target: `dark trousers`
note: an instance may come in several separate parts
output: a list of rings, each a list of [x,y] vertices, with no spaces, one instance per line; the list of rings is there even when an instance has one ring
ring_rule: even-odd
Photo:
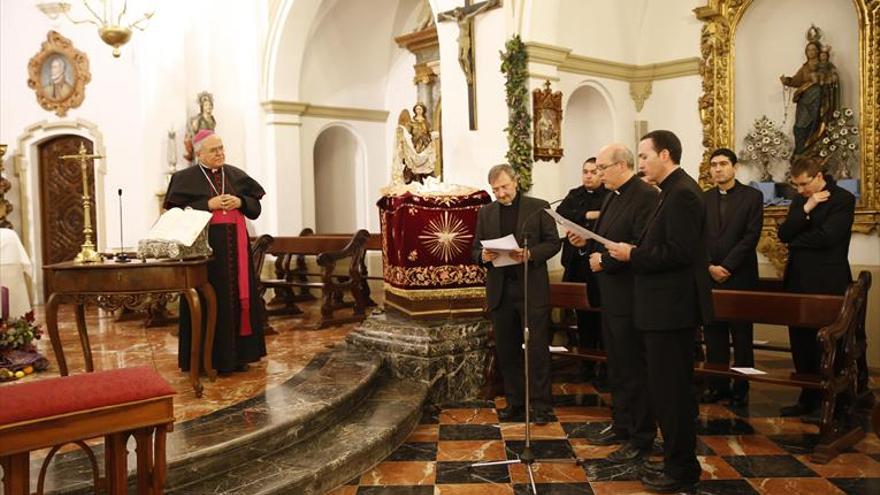
[[[695,481],[699,479],[701,468],[695,455],[696,441],[695,414],[697,410],[696,401],[691,387],[694,362],[695,328],[688,328],[663,331],[642,331],[646,351],[648,380],[652,409],[660,426],[664,441],[665,472],[678,480]]]
[[[600,312],[592,311],[576,311],[578,332],[578,346],[590,349],[604,349],[603,342],[604,333],[603,331],[602,316]]]
[[[608,357],[608,370],[613,404],[612,413],[614,432],[621,438],[629,438],[630,443],[641,449],[647,449],[652,446],[656,433],[656,422],[651,410],[647,379],[647,366],[645,345],[641,335],[636,329],[631,315],[620,315],[606,314],[603,318],[603,335]]]
[[[491,319],[493,324],[496,343],[496,358],[503,378],[506,399],[509,406],[520,407],[525,406],[524,379],[523,326],[524,317],[523,294],[521,282],[513,280],[506,280],[500,306],[491,312]],[[549,337],[549,308],[538,308],[530,307],[528,312],[530,337],[530,390],[532,406],[537,410],[552,407],[551,395]]]
[[[817,338],[818,329],[802,327],[789,327],[789,339],[795,371],[798,374],[805,374],[818,375],[821,367],[821,355]],[[818,407],[821,400],[821,391],[816,389],[802,389],[798,402],[813,407]]]
[[[736,322],[714,322],[704,328],[704,337],[706,342],[707,356],[707,361],[711,363],[730,365],[730,343],[732,339],[734,350],[734,366],[743,367],[754,367],[753,336],[753,327],[752,323]],[[731,393],[734,398],[744,398],[748,395],[749,385],[748,380],[734,380],[731,389],[731,380],[723,377],[713,377],[710,381],[711,388],[722,393]]]

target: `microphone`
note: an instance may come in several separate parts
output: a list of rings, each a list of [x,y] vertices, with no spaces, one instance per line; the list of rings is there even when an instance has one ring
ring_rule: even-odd
[[[124,251],[123,233],[122,202],[122,190],[120,187],[118,190],[119,220],[120,230],[120,241],[118,253],[115,257],[115,262],[120,263],[127,263],[131,261],[127,254]]]

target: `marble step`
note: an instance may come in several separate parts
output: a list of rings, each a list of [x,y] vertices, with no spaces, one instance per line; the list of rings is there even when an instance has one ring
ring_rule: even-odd
[[[166,457],[168,464],[166,492],[191,493],[184,487],[205,478],[233,469],[250,460],[304,441],[342,421],[371,395],[381,374],[380,357],[342,345],[317,356],[300,372],[284,383],[247,400],[204,416],[177,424],[168,436]],[[93,493],[91,473],[86,456],[79,450],[55,457],[47,473],[45,493],[63,495],[85,493]],[[132,439],[128,446],[130,479],[132,483],[135,468],[134,443]],[[32,461],[32,480],[35,487],[40,460]],[[94,448],[99,466],[103,464],[103,447]]]
[[[230,471],[170,493],[189,494],[267,495],[295,494],[300,495],[321,494],[348,481],[378,463],[402,444],[418,423],[427,393],[426,386],[411,381],[387,377],[381,379],[374,393],[352,412],[346,419],[304,442],[300,442],[280,451],[252,458]]]

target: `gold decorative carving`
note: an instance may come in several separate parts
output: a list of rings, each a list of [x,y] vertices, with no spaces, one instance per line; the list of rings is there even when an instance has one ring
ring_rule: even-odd
[[[7,144],[0,144],[0,228],[7,228],[11,229],[13,225],[9,221],[7,217],[13,210],[13,205],[5,198],[5,194],[11,189],[11,183],[3,175],[4,168],[3,163],[3,158],[7,150]]]
[[[423,247],[428,250],[431,254],[447,263],[472,245],[473,234],[468,233],[468,228],[461,219],[450,215],[447,210],[439,216],[429,221],[419,238]]]
[[[460,298],[485,298],[485,287],[471,287],[447,289],[433,289],[427,290],[423,289],[413,290],[402,289],[386,283],[384,285],[384,291],[388,292],[409,300],[440,300]]]
[[[552,160],[557,163],[563,155],[561,132],[562,112],[562,91],[553,92],[550,88],[551,84],[548,79],[544,85],[544,89],[536,88],[532,93],[533,105],[534,151],[533,155],[535,160]]]
[[[88,57],[82,52],[74,48],[71,41],[55,31],[49,31],[46,41],[42,43],[40,51],[30,59],[28,66],[28,86],[35,91],[38,103],[46,110],[53,111],[60,117],[64,117],[69,109],[78,107],[83,103],[85,86],[91,79]]]
[[[485,269],[475,265],[448,265],[413,267],[408,268],[386,265],[384,269],[384,280],[398,286],[417,287],[436,289],[452,285],[481,285],[485,283]]]
[[[698,101],[703,133],[704,154],[700,169],[699,181],[703,187],[710,187],[709,166],[709,154],[718,147],[728,147],[733,143],[734,115],[734,63],[733,46],[736,27],[753,0],[708,0],[707,5],[694,9],[695,16],[702,21],[700,74],[702,78],[702,95]],[[857,207],[852,231],[866,234],[878,232],[880,225],[880,166],[878,162],[880,151],[880,0],[852,0],[858,17],[860,101],[859,127],[861,131],[861,198]],[[766,207],[765,212],[765,223],[759,250],[770,258],[777,270],[784,266],[786,254],[775,233],[776,226],[784,219],[787,211],[786,207]]]
[[[629,83],[630,91],[630,95],[635,104],[636,111],[641,113],[645,102],[650,96],[652,92],[652,82],[650,81],[633,81]]]

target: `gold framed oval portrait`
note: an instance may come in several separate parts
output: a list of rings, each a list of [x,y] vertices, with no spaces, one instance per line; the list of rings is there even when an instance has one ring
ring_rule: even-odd
[[[28,66],[28,86],[35,91],[37,101],[45,110],[53,111],[60,117],[64,117],[69,109],[79,107],[84,100],[85,86],[90,80],[89,63],[86,54],[74,48],[71,41],[55,31],[49,31],[46,41],[42,43],[40,51],[30,59]]]

